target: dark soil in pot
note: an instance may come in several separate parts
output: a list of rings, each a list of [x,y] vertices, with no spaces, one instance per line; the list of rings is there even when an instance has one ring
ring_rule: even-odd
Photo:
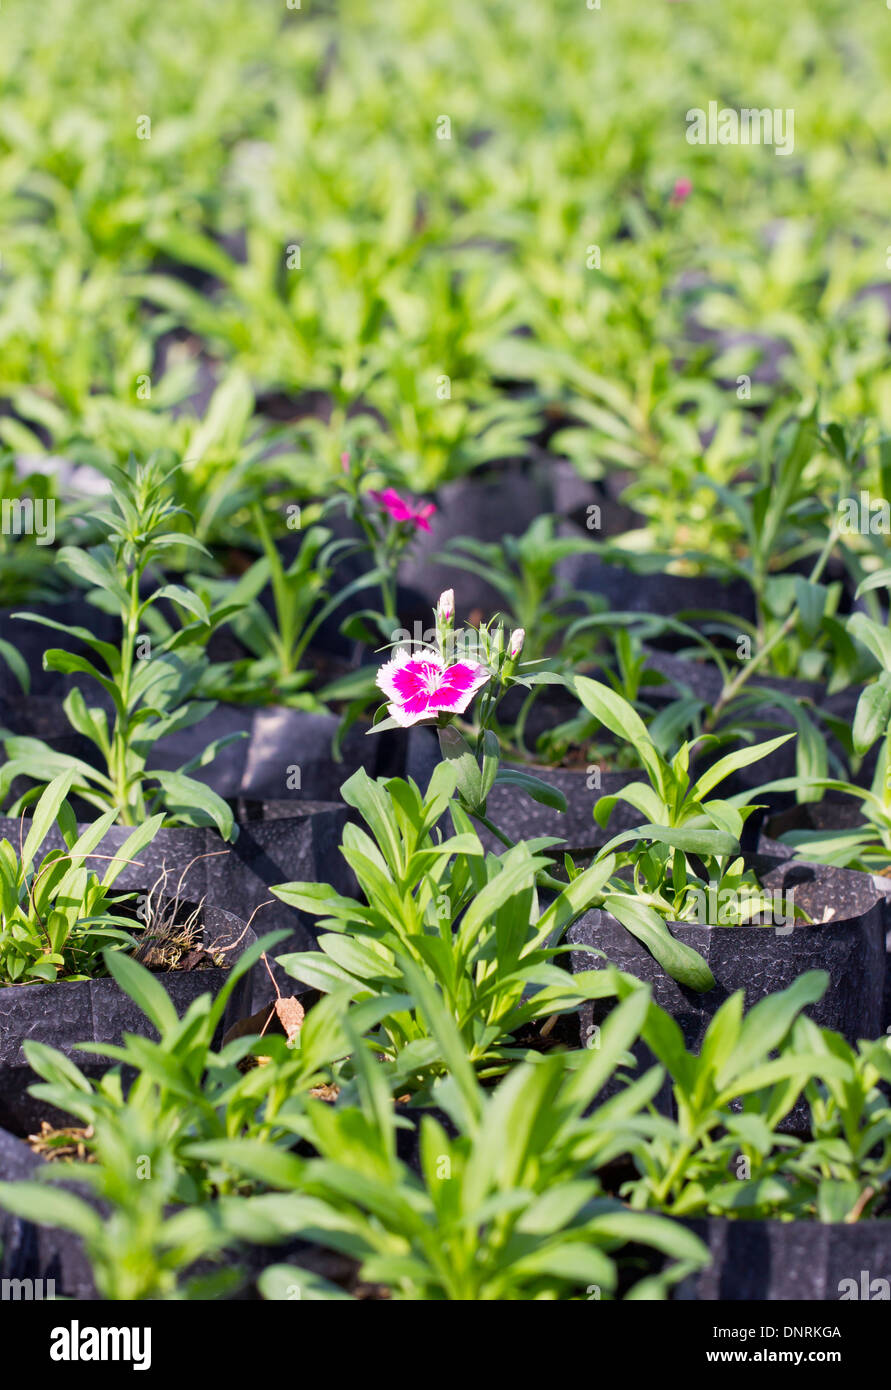
[[[807,1221],[738,1221],[716,1218],[684,1221],[706,1244],[712,1257],[710,1266],[688,1277],[674,1292],[674,1300],[755,1301],[827,1301],[888,1299],[891,1282],[891,1220],[872,1219],[850,1224],[825,1224]]]
[[[570,929],[569,942],[603,950],[609,961],[652,985],[654,1001],[674,1016],[689,1048],[698,1051],[709,1022],[725,999],[739,988],[745,989],[747,1008],[769,994],[785,988],[807,969],[824,969],[831,975],[825,997],[806,1011],[817,1024],[839,1031],[851,1042],[880,1035],[884,965],[884,937],[881,902],[869,876],[754,855],[749,860],[765,888],[794,894],[794,902],[808,913],[818,925],[717,927],[688,923],[671,925],[672,935],[698,951],[709,964],[717,984],[705,995],[686,989],[670,978],[644,947],[607,912],[589,911]],[[573,951],[571,958],[574,970],[598,968],[598,958]],[[583,1036],[600,1019],[594,1015],[597,1003],[581,1008]],[[822,923],[825,908],[833,911],[832,919]]]
[[[98,1076],[108,1068],[108,1062],[75,1049],[74,1044],[93,1041],[120,1044],[125,1031],[156,1039],[158,1035],[135,1002],[110,978],[25,985],[10,985],[0,988],[0,1127],[21,1135],[37,1129],[42,1119],[65,1124],[73,1122],[26,1093],[36,1078],[27,1063],[22,1046],[25,1041],[42,1041],[72,1057],[85,1072]],[[203,993],[218,993],[237,958],[257,937],[241,918],[207,903],[199,909],[201,960],[187,960],[197,968],[160,970],[158,974],[180,1015]],[[232,994],[220,1032],[233,1021],[250,1012],[250,979],[240,979]],[[197,905],[183,902],[177,920],[183,920]],[[227,965],[207,964],[209,958],[227,960]],[[152,885],[141,882],[143,892]]]

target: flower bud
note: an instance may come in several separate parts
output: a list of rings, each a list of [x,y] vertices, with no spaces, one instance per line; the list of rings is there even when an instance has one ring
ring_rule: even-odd
[[[522,651],[525,640],[525,630],[521,628],[513,631],[510,638],[509,651],[509,656],[511,660],[516,660]]]
[[[341,464],[344,472],[348,472],[350,465],[350,455],[348,451],[344,451],[341,455]]]
[[[454,591],[450,589],[443,592],[439,599],[437,609],[437,614],[440,621],[444,624],[451,624],[454,618],[455,608]]]

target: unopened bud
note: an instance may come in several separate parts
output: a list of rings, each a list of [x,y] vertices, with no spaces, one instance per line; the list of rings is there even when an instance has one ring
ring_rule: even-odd
[[[451,623],[454,617],[455,609],[454,591],[450,589],[443,592],[440,596],[438,603],[437,610],[439,618],[443,623]]]
[[[513,631],[510,638],[509,653],[510,659],[516,660],[522,651],[525,640],[525,630],[521,628]]]

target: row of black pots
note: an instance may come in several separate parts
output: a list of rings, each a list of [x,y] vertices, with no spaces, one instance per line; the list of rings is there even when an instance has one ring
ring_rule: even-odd
[[[706,1244],[711,1262],[681,1282],[671,1295],[675,1301],[822,1302],[887,1300],[891,1289],[891,1245],[887,1220],[873,1219],[851,1224],[825,1224],[814,1221],[738,1221],[720,1218],[685,1219],[684,1224]],[[5,1281],[28,1281],[34,1297],[62,1297],[77,1301],[95,1301],[97,1293],[89,1262],[78,1237],[58,1229],[43,1227],[0,1210],[0,1276]],[[295,1236],[279,1245],[243,1247],[230,1258],[246,1271],[246,1284],[236,1297],[256,1297],[256,1278],[269,1265],[283,1263],[315,1269],[330,1279],[347,1274],[343,1260]],[[44,1161],[19,1140],[0,1130],[0,1180],[9,1181],[35,1180]]]
[[[767,941],[788,941],[790,949],[770,952],[770,965],[748,1002],[788,983],[805,969],[815,966],[829,969],[834,981],[828,999],[809,1010],[817,1022],[838,1028],[847,1035],[875,1035],[871,1019],[857,1014],[852,989],[836,989],[839,980],[855,980],[863,969],[871,977],[870,962],[881,945],[875,901],[863,898],[865,876],[827,870],[827,876],[801,874],[799,865],[763,860],[754,863],[768,887],[794,888],[799,902],[815,915],[826,901],[847,904],[845,917],[833,925],[822,944],[814,938],[820,928],[795,928],[788,936],[776,938],[770,928],[676,928],[678,934],[695,932],[689,943],[704,951],[718,979],[718,989],[696,1001],[696,1016],[685,1017],[674,1003],[688,1045],[696,1046],[710,1016],[732,987],[751,985],[753,960]],[[883,1223],[869,1222],[836,1241],[836,1229],[796,1222],[796,1236],[780,1223],[741,1223],[738,1236],[733,1223],[709,1221],[702,1230],[717,1258],[707,1273],[687,1281],[677,1293],[680,1298],[752,1298],[763,1288],[769,1292],[759,1296],[834,1298],[841,1278],[858,1277],[859,1269],[882,1269],[872,1255]],[[76,1297],[95,1296],[84,1284],[85,1266],[76,1241],[57,1232],[43,1232],[5,1216],[2,1231],[9,1254],[4,1257],[3,1277],[57,1277],[66,1294],[70,1288]],[[788,1249],[790,1240],[794,1249],[808,1250],[815,1241],[823,1262],[815,1265],[811,1282],[783,1283],[769,1257]],[[610,929],[616,926],[627,942],[631,940],[615,922],[594,921],[595,913],[579,922],[573,937],[606,950],[613,960],[620,956],[620,945]],[[299,1240],[293,1246],[254,1250],[244,1256],[252,1275],[277,1258],[312,1258],[312,1252]],[[768,1252],[737,1286],[729,1256],[743,1239]],[[30,1152],[15,1148],[16,1177],[28,1176],[37,1161]],[[616,961],[643,978],[651,978],[649,957],[641,951],[641,960]],[[413,1130],[403,1135],[403,1156],[412,1166],[417,1142]],[[757,930],[761,935],[735,954],[709,949],[740,942]],[[872,1261],[848,1271],[845,1263],[863,1249]],[[579,968],[590,968],[592,958],[576,953]],[[671,1009],[673,1000],[661,997],[657,986],[656,998]],[[45,1107],[36,1109],[33,1119],[46,1118]],[[583,1012],[581,1026],[583,1039],[588,1026]],[[57,1031],[51,1041],[60,1045]]]
[[[357,769],[364,768],[371,777],[401,775],[427,781],[438,757],[433,732],[425,727],[370,734],[368,721],[357,723],[346,735],[336,758],[332,747],[341,722],[336,715],[303,711],[279,706],[255,707],[220,703],[199,723],[157,742],[149,763],[160,770],[177,770],[215,740],[231,738],[210,763],[191,774],[228,800],[239,797],[270,801],[337,801],[342,783]],[[24,695],[19,691],[0,693],[0,729],[16,735],[42,739],[54,749],[96,766],[97,748],[72,729],[57,695]],[[92,704],[104,703],[93,689],[87,693]]]

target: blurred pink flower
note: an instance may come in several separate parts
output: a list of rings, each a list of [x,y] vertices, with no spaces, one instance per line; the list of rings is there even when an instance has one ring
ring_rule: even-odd
[[[376,683],[391,702],[387,705],[390,716],[402,727],[407,727],[442,713],[457,714],[465,711],[475,694],[490,678],[491,673],[484,667],[474,662],[465,661],[449,665],[433,650],[425,649],[416,655],[402,649],[377,672]]]
[[[679,206],[689,197],[693,190],[693,185],[692,180],[686,177],[680,177],[675,182],[670,201],[672,205]]]
[[[418,506],[403,498],[392,488],[388,488],[383,491],[370,490],[368,496],[389,513],[395,522],[412,522],[418,528],[429,532],[431,530],[428,519],[436,510],[435,504],[429,503]]]

